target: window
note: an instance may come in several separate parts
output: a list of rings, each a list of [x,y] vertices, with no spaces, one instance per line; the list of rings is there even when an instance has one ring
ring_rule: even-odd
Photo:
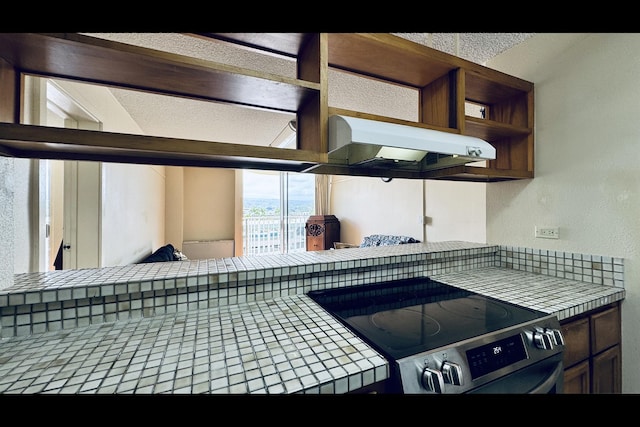
[[[243,254],[248,256],[270,254],[300,252],[304,252],[306,248],[305,224],[309,216],[314,214],[315,206],[315,175],[289,172],[254,171],[243,170]]]

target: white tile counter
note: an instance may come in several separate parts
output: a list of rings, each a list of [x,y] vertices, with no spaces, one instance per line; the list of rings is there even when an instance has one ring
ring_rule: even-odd
[[[262,301],[100,324],[60,331],[6,339],[0,342],[0,393],[78,393],[105,394],[120,393],[134,394],[177,393],[240,394],[249,393],[345,393],[387,378],[388,368],[385,360],[306,296],[287,296],[268,301]]]
[[[480,269],[430,276],[434,280],[501,300],[527,307],[542,312],[556,315],[560,321],[577,315],[625,299],[625,290],[619,287],[599,285],[505,268],[493,267]]]
[[[624,298],[622,260],[618,259],[458,242],[436,244],[415,244],[375,248],[348,249],[260,259],[237,258],[199,262],[181,262],[23,276],[11,289],[0,291],[1,328],[0,351],[0,394],[50,393],[55,394],[145,394],[346,393],[388,378],[387,361],[305,295],[311,290],[425,276],[480,293],[558,315],[562,319]]]

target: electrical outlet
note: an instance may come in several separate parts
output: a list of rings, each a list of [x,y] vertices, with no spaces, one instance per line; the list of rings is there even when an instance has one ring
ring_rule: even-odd
[[[559,232],[558,227],[540,227],[536,226],[535,229],[535,237],[537,238],[559,239]]]

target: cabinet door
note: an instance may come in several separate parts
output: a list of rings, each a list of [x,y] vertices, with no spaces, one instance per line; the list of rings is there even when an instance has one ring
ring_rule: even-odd
[[[621,354],[620,345],[617,345],[593,357],[592,389],[592,393],[597,394],[602,394],[621,393]]]
[[[586,360],[564,371],[563,384],[563,394],[589,394],[590,383],[589,360]]]
[[[565,349],[563,359],[564,366],[567,368],[583,360],[587,359],[590,355],[589,318],[585,317],[562,325],[561,329],[565,342]]]
[[[591,337],[592,341],[591,348],[591,353],[596,354],[612,346],[619,344],[621,340],[621,324],[619,308],[617,306],[592,315],[591,318]]]

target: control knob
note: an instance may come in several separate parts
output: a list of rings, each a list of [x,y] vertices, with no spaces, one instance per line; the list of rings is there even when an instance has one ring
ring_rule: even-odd
[[[462,375],[462,370],[459,364],[453,363],[454,362],[445,361],[442,365],[442,369],[443,377],[445,382],[450,384],[459,386],[462,385],[463,378]]]
[[[537,328],[533,333],[533,341],[535,346],[540,349],[549,350],[555,348],[553,346],[564,345],[564,340],[560,330],[556,329],[546,328]]]
[[[564,339],[560,330],[556,329],[551,329],[549,328],[545,330],[551,335],[552,340],[556,346],[561,345],[565,345],[565,343]]]
[[[426,390],[437,393],[442,393],[444,386],[444,381],[443,377],[442,372],[436,369],[424,368],[421,374],[421,381],[422,385]]]

